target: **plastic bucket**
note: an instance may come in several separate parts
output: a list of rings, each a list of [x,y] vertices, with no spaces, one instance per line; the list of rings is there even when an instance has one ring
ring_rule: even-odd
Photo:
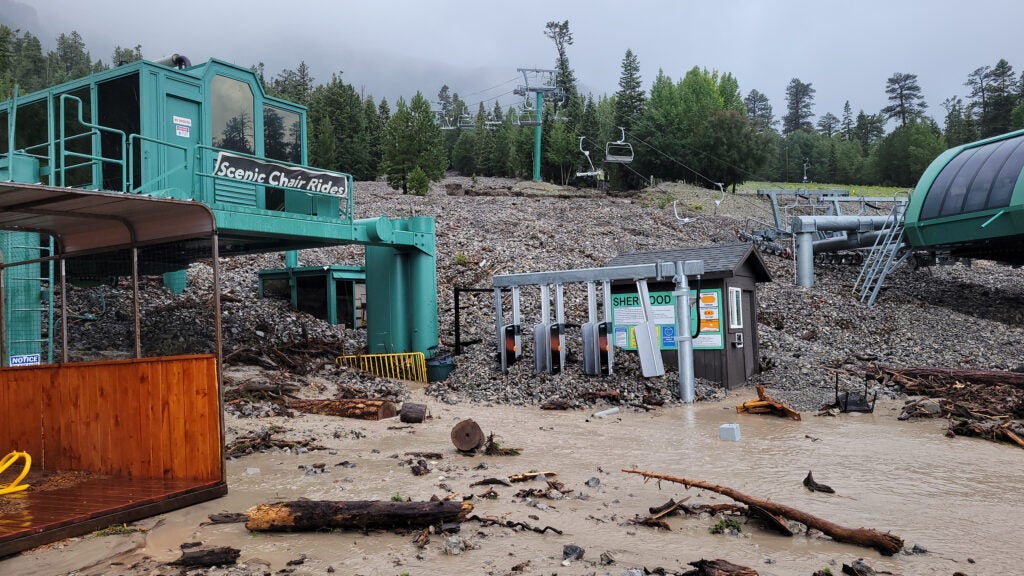
[[[452,355],[444,355],[427,360],[426,367],[427,378],[428,382],[438,382],[445,381],[455,367]]]

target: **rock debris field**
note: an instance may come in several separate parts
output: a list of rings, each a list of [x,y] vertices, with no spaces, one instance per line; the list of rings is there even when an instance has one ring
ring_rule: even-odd
[[[852,291],[861,267],[841,264],[817,264],[813,289],[796,286],[794,261],[764,253],[773,281],[758,285],[758,326],[761,372],[729,398],[755,399],[754,385],[763,385],[771,397],[811,416],[834,400],[834,388],[877,391],[880,399],[901,401],[906,396],[897,381],[864,380],[871,366],[1024,371],[1024,270],[986,261],[916,268],[906,265],[893,274],[873,307],[864,306]],[[291,415],[284,398],[375,397],[401,401],[426,398],[449,411],[473,412],[473,406],[507,406],[539,411],[539,405],[556,399],[589,413],[608,407],[607,400],[586,393],[614,389],[622,412],[658,411],[650,404],[678,404],[678,383],[674,368],[659,378],[643,379],[634,354],[618,353],[613,376],[596,379],[582,374],[579,325],[587,320],[585,287],[566,285],[569,362],[562,375],[534,374],[529,339],[524,337],[525,357],[503,375],[495,359],[493,292],[462,295],[462,341],[480,341],[466,346],[447,380],[413,391],[403,382],[379,378],[333,364],[334,355],[358,353],[365,345],[365,330],[330,325],[273,298],[257,299],[257,270],[284,266],[280,253],[226,259],[222,264],[223,326],[226,379],[227,443],[256,438],[281,440],[261,450],[316,451],[316,441],[269,427],[263,420]],[[669,183],[628,195],[510,180],[449,176],[423,197],[400,194],[379,181],[355,183],[355,218],[431,216],[436,220],[440,355],[454,352],[454,287],[491,288],[493,275],[604,266],[614,256],[631,252],[735,243],[750,221],[772,221],[767,201],[749,193],[725,193]],[[200,262],[189,269],[189,292],[173,297],[153,281],[144,284],[143,344],[149,354],[172,354],[211,349],[210,319],[203,308],[213,282],[209,266]],[[79,325],[71,335],[72,347],[100,356],[104,344],[128,329],[126,289],[108,288],[107,306],[122,320]],[[363,263],[362,247],[348,246],[300,252],[302,266]],[[522,322],[526,327],[540,320],[539,294],[523,289]],[[697,402],[723,400],[728,394],[718,383],[697,379]],[[166,573],[152,559],[139,561],[125,575]],[[239,568],[209,574],[270,574],[269,568]],[[337,427],[333,438],[350,439],[364,433],[353,425],[348,431]],[[595,557],[589,573],[622,574],[623,568],[600,568]],[[243,389],[254,381],[262,384],[257,391]],[[1019,399],[1015,418],[1024,417]],[[196,567],[187,574],[207,574]]]

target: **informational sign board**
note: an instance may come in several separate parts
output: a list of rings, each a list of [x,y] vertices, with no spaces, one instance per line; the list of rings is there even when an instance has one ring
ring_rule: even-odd
[[[267,185],[341,196],[346,196],[348,182],[345,176],[333,173],[317,171],[274,163],[228,153],[221,151],[218,155],[214,171],[214,176]]]
[[[696,332],[698,320],[700,324],[700,333],[693,341],[694,349],[705,350],[724,349],[724,335],[721,310],[722,302],[722,289],[703,289],[701,293],[700,302],[696,302],[696,290],[690,290],[690,302],[691,334]],[[643,312],[638,293],[623,293],[612,295],[612,316],[614,328],[614,343],[616,347],[627,350],[636,350],[634,326],[643,322]],[[675,298],[671,292],[650,292],[652,320],[655,323],[661,350],[673,350],[677,348],[675,338],[679,332],[675,322]]]
[[[8,365],[12,367],[21,366],[28,366],[39,365],[41,361],[41,354],[25,354],[23,355],[14,355],[10,356]]]

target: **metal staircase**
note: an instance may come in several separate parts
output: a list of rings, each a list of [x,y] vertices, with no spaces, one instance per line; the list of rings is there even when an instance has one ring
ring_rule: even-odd
[[[859,294],[861,302],[872,306],[880,291],[887,276],[905,262],[911,252],[904,241],[904,218],[907,206],[907,202],[896,202],[893,206],[887,223],[880,231],[864,262],[864,266],[854,286],[854,292]]]

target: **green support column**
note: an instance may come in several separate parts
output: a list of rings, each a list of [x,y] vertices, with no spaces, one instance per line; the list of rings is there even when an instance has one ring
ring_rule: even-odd
[[[533,181],[541,181],[541,160],[542,138],[542,117],[543,95],[539,90],[536,94],[536,106],[535,104],[537,126],[535,128],[534,157],[534,168]]]
[[[411,332],[410,337],[411,351],[423,352],[428,359],[434,354],[430,348],[438,344],[437,281],[435,247],[435,222],[433,217],[411,217],[408,221],[408,231],[422,234],[423,243],[418,243],[419,250],[411,250],[405,254],[409,263],[408,309],[411,321]]]
[[[405,288],[406,284],[403,255],[393,248],[386,246],[376,246],[368,245],[365,250],[366,256],[367,316],[367,344],[369,353],[392,353],[409,351],[409,346],[405,300]]]

